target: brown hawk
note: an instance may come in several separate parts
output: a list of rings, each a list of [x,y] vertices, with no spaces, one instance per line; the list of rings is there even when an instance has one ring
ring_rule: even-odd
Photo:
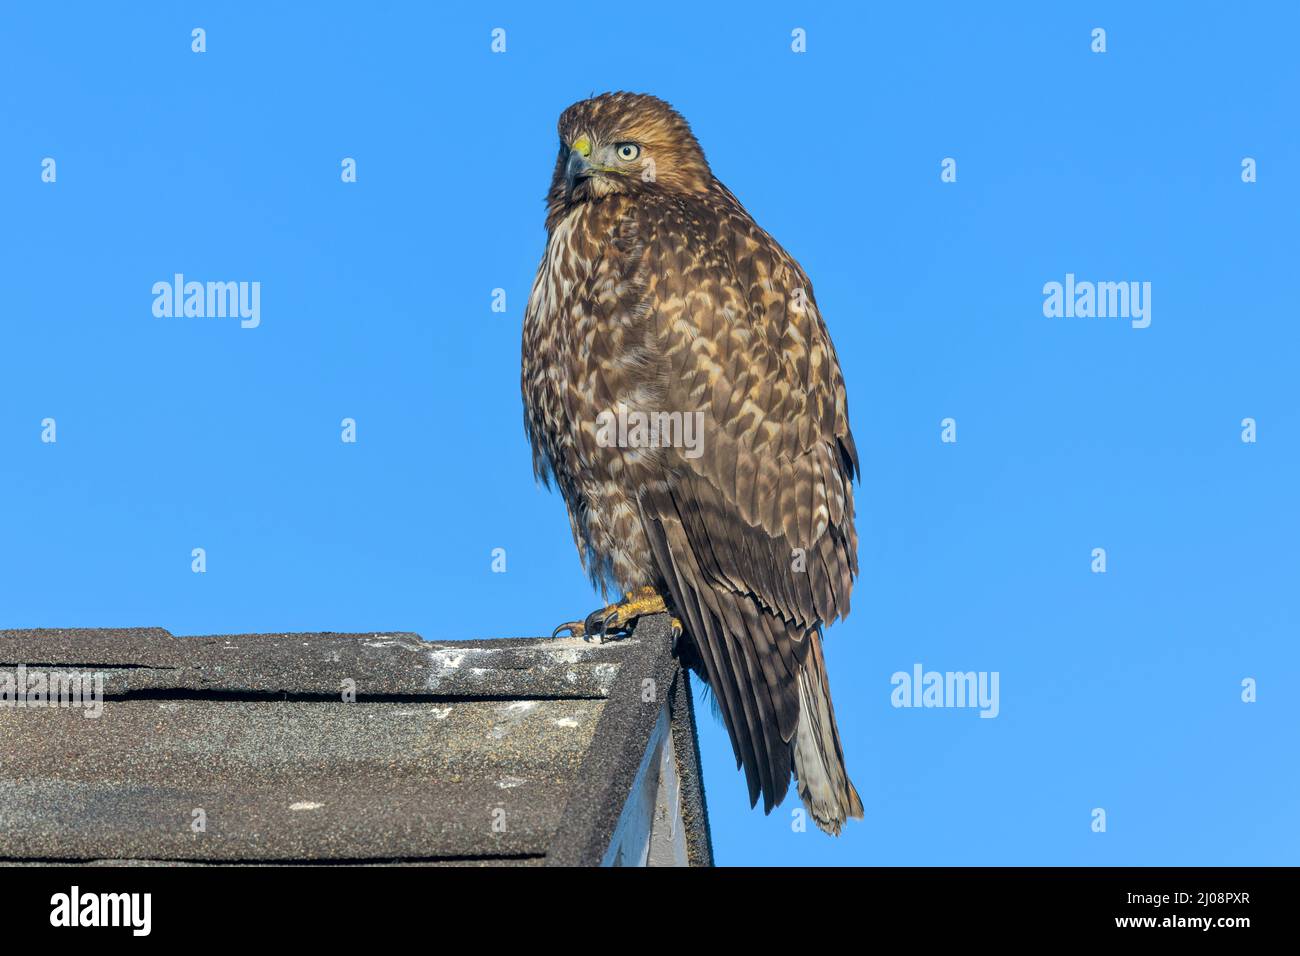
[[[559,117],[560,151],[547,201],[547,245],[529,298],[523,329],[522,382],[526,426],[538,478],[559,485],[584,567],[603,594],[614,588],[626,598],[566,627],[577,633],[617,633],[640,615],[667,610],[676,616],[678,655],[709,684],[748,784],[751,806],[762,796],[766,813],[783,800],[793,772],[801,799],[821,829],[837,834],[847,817],[862,817],[862,805],[845,769],[821,647],[821,626],[847,614],[857,564],[852,483],[859,469],[838,360],[803,270],[713,174],[687,122],[670,105],[653,96],[613,92],[575,103]]]

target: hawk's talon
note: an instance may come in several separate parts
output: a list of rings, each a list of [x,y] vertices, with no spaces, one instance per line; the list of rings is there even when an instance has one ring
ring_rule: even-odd
[[[671,650],[673,654],[677,653],[679,641],[684,632],[684,628],[680,619],[676,617],[671,617],[670,624],[672,639]]]
[[[602,643],[606,639],[617,639],[631,633],[637,619],[643,616],[667,611],[662,597],[652,587],[644,587],[635,592],[627,592],[624,602],[608,605],[593,612],[582,622],[569,622],[556,628],[551,637],[557,637],[560,632],[567,629],[572,637],[580,637],[588,642],[595,638]],[[681,634],[681,622],[673,618],[674,640]]]
[[[605,639],[614,639],[630,629],[618,623],[619,613],[616,605],[610,605],[591,613],[583,623],[583,639],[589,641],[595,639],[599,643],[604,643]]]

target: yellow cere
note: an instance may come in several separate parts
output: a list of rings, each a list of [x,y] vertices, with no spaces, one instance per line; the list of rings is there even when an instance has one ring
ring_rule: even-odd
[[[584,157],[590,156],[592,149],[592,143],[588,136],[582,135],[572,144],[572,148],[580,153]]]

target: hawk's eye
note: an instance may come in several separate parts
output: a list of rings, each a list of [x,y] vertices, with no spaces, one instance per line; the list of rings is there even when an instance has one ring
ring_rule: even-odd
[[[637,144],[628,142],[617,144],[616,149],[616,153],[619,159],[626,162],[636,160],[640,153],[640,148]]]

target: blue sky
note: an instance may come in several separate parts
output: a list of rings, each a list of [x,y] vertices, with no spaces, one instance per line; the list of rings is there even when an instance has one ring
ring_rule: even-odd
[[[178,634],[288,630],[415,630],[431,640],[533,634],[595,608],[558,497],[534,487],[521,421],[519,346],[523,307],[545,241],[542,200],[555,159],[555,118],[568,103],[610,88],[656,93],[690,119],[716,173],[808,271],[843,365],[864,476],[857,497],[861,568],[851,617],[829,631],[826,653],[849,766],[868,815],[837,840],[790,828],[794,797],[769,817],[750,810],[721,725],[701,708],[701,745],[718,862],[732,864],[1297,864],[1300,860],[1297,442],[1297,163],[1297,8],[1086,4],[822,6],[747,3],[743,14],[672,3],[555,9],[542,5],[332,4],[6,5],[0,23],[0,291],[0,627],[161,625]],[[151,286],[180,272],[193,279],[261,282],[261,323],[153,316]],[[924,669],[999,672],[1001,713],[891,707],[892,673]],[[1043,285],[1081,280],[1151,282],[1151,322],[1043,316]],[[357,183],[340,182],[341,158],[356,158]],[[191,573],[193,547],[207,549],[208,572]],[[191,52],[191,28],[207,30],[207,53]],[[340,441],[342,418],[356,419],[358,442]],[[506,29],[506,53],[489,51],[492,28]],[[57,420],[57,444],[41,442],[42,419]],[[1257,160],[1258,182],[1242,183],[1242,158]],[[492,573],[492,549],[506,548],[507,573]],[[793,28],[806,29],[807,53],[790,51]],[[940,182],[941,161],[956,159],[957,182]],[[1107,30],[1105,54],[1090,51],[1093,28]],[[957,442],[941,442],[942,419],[956,419]],[[491,312],[492,289],[506,289],[507,311]],[[1092,573],[1093,548],[1106,549],[1106,573]],[[43,158],[56,159],[56,182],[41,182]],[[1245,417],[1257,421],[1257,442],[1241,441]],[[1106,810],[1106,833],[1092,832],[1093,808]],[[1245,678],[1257,681],[1257,702],[1241,701]]]

